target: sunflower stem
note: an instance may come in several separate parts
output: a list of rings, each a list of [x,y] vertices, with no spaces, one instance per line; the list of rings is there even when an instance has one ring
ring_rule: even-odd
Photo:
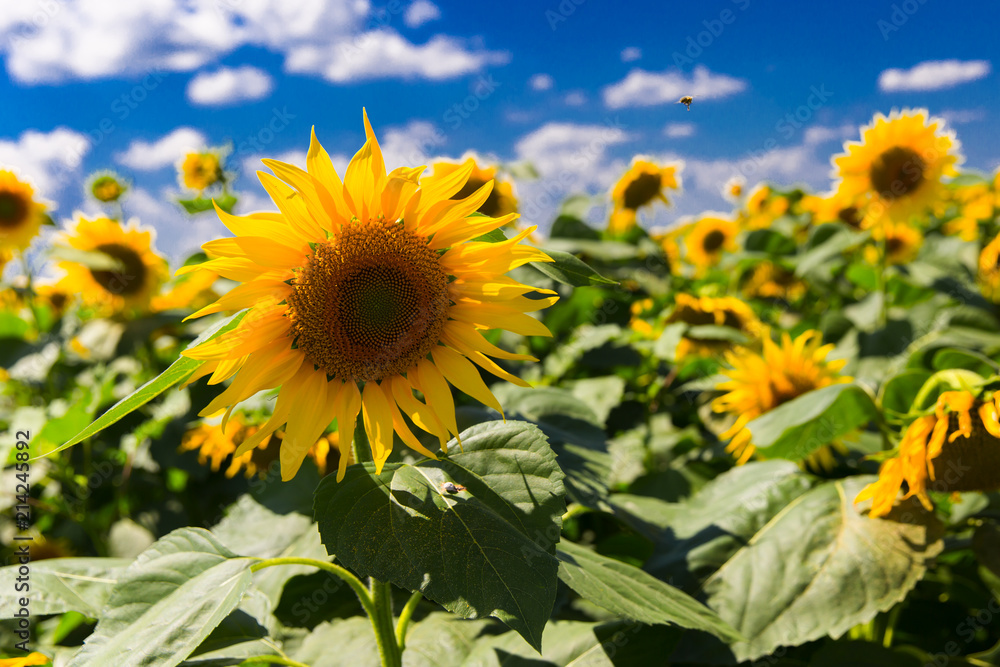
[[[382,662],[382,667],[402,667],[402,652],[395,632],[392,606],[391,587],[390,582],[383,582],[371,577],[371,597],[373,601],[374,613],[371,618],[373,628]]]
[[[292,667],[310,667],[309,665],[285,657],[273,655],[260,656],[249,658],[241,662],[237,667],[262,667],[275,664],[284,665]]]
[[[885,329],[888,323],[887,280],[886,278],[888,245],[887,234],[883,234],[883,238],[878,241],[879,257],[879,263],[877,275],[877,289],[880,300],[880,305],[878,325],[880,329]]]
[[[345,568],[329,562],[309,558],[287,557],[280,557],[261,560],[251,566],[251,572],[255,572],[268,567],[284,565],[303,565],[312,566],[335,575],[349,585],[356,594],[365,611],[371,619],[375,618],[376,608],[372,598],[364,584],[353,574]]]
[[[416,590],[409,599],[400,614],[396,627],[395,635],[397,644],[401,653],[405,648],[405,643],[407,631],[414,612],[422,599],[422,593]]]

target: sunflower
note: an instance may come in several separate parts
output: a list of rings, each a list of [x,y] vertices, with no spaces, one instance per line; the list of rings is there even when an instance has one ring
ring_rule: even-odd
[[[652,205],[657,199],[669,207],[670,203],[664,190],[679,190],[681,186],[680,172],[683,167],[681,163],[673,163],[662,166],[637,156],[629,169],[614,186],[611,193],[613,208],[608,230],[613,233],[627,232],[636,225],[636,211],[643,206]]]
[[[916,257],[923,242],[923,235],[919,230],[905,223],[898,223],[884,219],[872,228],[872,239],[880,246],[884,243],[886,256],[884,261],[889,265],[897,265],[909,263]],[[875,265],[879,264],[880,248],[870,245],[865,248],[865,260],[869,263]]]
[[[862,129],[861,142],[846,142],[845,152],[833,157],[833,164],[840,181],[837,190],[840,195],[849,198],[862,197],[867,201],[866,214],[874,221],[886,216],[893,220],[905,222],[933,206],[944,194],[943,177],[957,175],[955,167],[962,159],[958,152],[959,144],[952,134],[942,130],[943,121],[929,117],[926,110],[906,110],[891,113],[889,118],[877,113],[870,125]]]
[[[740,230],[736,223],[721,217],[722,214],[714,214],[710,213],[688,227],[684,237],[684,243],[687,260],[696,267],[700,269],[706,269],[718,263],[723,251],[735,251],[737,247],[735,240]]]
[[[792,340],[788,333],[783,333],[780,346],[766,335],[762,336],[763,348],[760,353],[745,349],[726,353],[726,360],[730,368],[721,372],[729,379],[717,384],[716,390],[727,392],[714,400],[711,406],[715,412],[737,415],[735,423],[719,437],[730,440],[726,449],[737,457],[737,463],[741,465],[753,456],[755,448],[751,441],[752,435],[747,425],[750,421],[807,392],[834,384],[850,382],[852,378],[839,374],[847,360],[826,360],[834,345],[822,345],[820,332],[811,329]],[[821,465],[830,459],[830,452],[819,450],[814,458]]]
[[[1000,302],[1000,234],[985,246],[979,255],[978,270],[978,280],[981,291],[987,298],[994,302]]]
[[[681,252],[677,240],[678,230],[670,231],[651,231],[650,238],[655,242],[659,244],[663,253],[663,259],[666,265],[662,273],[665,275],[679,275],[681,266]]]
[[[20,180],[10,171],[0,169],[0,251],[21,250],[27,248],[33,238],[39,233],[39,229],[46,219],[46,202],[34,199],[34,191],[30,184]]]
[[[823,196],[809,195],[802,198],[799,205],[802,210],[811,214],[813,223],[817,224],[830,223],[842,223],[855,230],[863,229],[866,222],[864,212],[865,201],[860,197],[849,198],[834,192]]]
[[[745,335],[753,338],[760,334],[761,323],[751,308],[741,300],[731,297],[698,297],[678,292],[673,310],[666,320],[666,324],[683,323],[693,326],[725,326],[739,331]],[[729,340],[700,338],[695,336],[685,335],[678,344],[675,354],[676,359],[681,360],[691,356],[702,357],[714,356],[728,349],[730,345]]]
[[[971,185],[956,187],[952,193],[951,201],[955,206],[956,216],[944,224],[942,230],[945,234],[958,236],[963,240],[971,242],[979,239],[979,222],[992,220],[994,216],[995,194],[987,183],[980,183]]]
[[[791,302],[795,302],[801,299],[807,291],[807,285],[795,276],[794,271],[790,270],[779,264],[768,261],[762,261],[754,266],[745,278],[742,287],[743,294],[748,298],[777,299]]]
[[[201,192],[215,184],[224,181],[221,156],[215,152],[208,151],[188,153],[178,166],[183,187]]]
[[[501,328],[524,335],[551,335],[546,327],[528,314],[551,305],[558,297],[551,290],[539,290],[505,277],[507,271],[529,262],[552,261],[541,250],[520,244],[534,227],[498,244],[471,240],[512,221],[516,214],[495,218],[473,215],[491,194],[492,182],[462,200],[450,200],[466,183],[474,167],[471,162],[429,185],[418,182],[421,169],[399,168],[386,175],[381,149],[365,114],[366,142],[349,163],[343,183],[313,133],[305,171],[271,159],[264,162],[283,180],[262,172],[260,179],[281,213],[236,217],[219,210],[220,218],[238,236],[209,242],[202,247],[211,260],[179,270],[182,274],[202,267],[243,283],[192,317],[230,309],[248,309],[236,328],[183,354],[204,363],[195,376],[213,374],[216,380],[235,375],[232,385],[203,410],[203,416],[230,407],[264,389],[280,387],[272,417],[235,452],[238,457],[287,422],[286,434],[280,449],[282,478],[292,479],[309,448],[336,417],[341,456],[338,478],[343,478],[359,411],[379,472],[392,450],[394,432],[411,448],[429,457],[436,456],[415,437],[402,415],[446,445],[450,433],[459,436],[449,383],[498,411],[502,409],[473,364],[523,387],[528,383],[500,368],[488,355],[505,359],[533,359],[492,346],[479,331]],[[529,291],[545,297],[528,299]]]
[[[421,179],[421,184],[425,189],[434,187],[434,183],[453,175],[458,171],[467,168],[471,164],[471,173],[465,184],[458,192],[451,196],[451,200],[459,200],[467,198],[489,182],[493,181],[493,188],[486,200],[477,210],[488,217],[502,217],[518,212],[518,202],[514,193],[512,181],[496,179],[497,167],[481,167],[473,157],[468,157],[463,163],[453,162],[438,162],[433,164],[433,174]]]
[[[629,327],[646,339],[651,339],[656,337],[656,331],[647,318],[654,315],[658,312],[654,308],[654,300],[650,298],[645,298],[633,302],[630,307],[630,318]]]
[[[87,305],[117,311],[127,308],[145,309],[154,295],[168,275],[167,261],[156,252],[153,246],[155,231],[141,227],[134,219],[125,224],[106,218],[90,220],[80,217],[58,241],[78,250],[105,254],[120,264],[118,269],[95,269],[70,261],[62,261],[59,265],[66,274],[55,286],[69,293],[77,293]]]
[[[176,309],[196,310],[204,307],[217,300],[220,296],[213,287],[220,277],[212,271],[202,270],[179,277],[169,290],[156,296],[152,299],[150,307],[152,311],[160,311]]]
[[[742,199],[746,189],[746,184],[745,179],[739,176],[733,176],[723,185],[722,193],[724,198],[735,203]]]
[[[770,227],[774,220],[788,212],[789,206],[789,201],[787,197],[777,193],[766,184],[760,184],[750,193],[747,199],[745,212],[741,213],[741,225],[747,229],[758,229]]]
[[[117,202],[123,196],[127,189],[127,186],[122,178],[111,172],[100,172],[92,176],[87,189],[90,195],[100,202],[105,203]]]
[[[10,658],[0,658],[0,667],[32,667],[43,666],[51,664],[52,660],[41,653],[37,652],[33,652],[25,656]]]
[[[909,424],[901,439],[897,455],[882,462],[877,481],[870,484],[856,497],[855,502],[873,499],[870,517],[884,516],[889,513],[905,481],[907,488],[904,499],[915,495],[928,510],[932,509],[927,489],[944,492],[989,491],[1000,489],[1000,395],[995,394],[989,398],[978,398],[970,391],[946,391],[937,398],[933,414],[919,417]]]
[[[228,464],[224,473],[227,478],[232,478],[241,471],[247,479],[257,476],[262,478],[267,476],[273,463],[277,460],[276,447],[269,447],[272,436],[281,437],[281,432],[263,437],[255,447],[238,455],[234,455],[241,444],[260,430],[258,426],[246,423],[241,416],[237,415],[230,418],[225,425],[203,423],[188,430],[183,437],[179,452],[198,451],[200,465],[210,465],[213,472],[218,472],[228,459]],[[331,442],[336,443],[336,433],[321,437],[308,450],[307,455],[314,460],[321,475],[325,475]]]

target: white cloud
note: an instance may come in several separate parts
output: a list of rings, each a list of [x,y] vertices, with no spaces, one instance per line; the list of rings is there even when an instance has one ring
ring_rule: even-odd
[[[414,120],[401,127],[386,128],[380,140],[387,171],[402,166],[410,166],[429,165],[434,160],[434,156],[439,156],[446,140],[444,133],[434,124],[426,121]]]
[[[549,74],[540,73],[532,76],[529,80],[529,85],[533,90],[540,91],[548,90],[552,88],[554,84],[554,80]]]
[[[24,83],[56,83],[67,80],[141,76],[153,72],[191,71],[203,67],[244,46],[261,47],[284,55],[286,70],[326,75],[332,81],[344,81],[356,74],[361,78],[422,76],[444,78],[458,76],[499,61],[503,54],[470,48],[454,37],[439,34],[424,45],[412,44],[388,26],[369,0],[332,0],[322,3],[311,0],[145,0],[141,2],[120,2],[113,0],[21,0],[5,3],[0,11],[0,50],[11,78]],[[406,12],[426,21],[431,4],[426,0],[417,0]],[[388,64],[381,68],[375,62],[383,49],[388,49]],[[368,41],[374,46],[358,56],[358,44]],[[383,27],[365,33],[373,24]]]
[[[622,62],[630,62],[638,60],[642,57],[642,51],[637,47],[628,47],[623,49],[620,55]]]
[[[587,96],[581,91],[574,91],[567,94],[564,99],[565,103],[570,106],[581,106],[587,103]]]
[[[191,216],[185,213],[174,201],[178,194],[164,187],[157,195],[144,188],[133,188],[129,193],[126,210],[131,215],[136,215],[141,223],[156,230],[156,247],[162,254],[166,255],[173,265],[177,266],[188,256],[199,251],[202,244],[210,240],[233,235],[225,227],[213,211]]]
[[[84,135],[63,127],[59,127],[50,132],[45,133],[32,130],[24,131],[17,140],[0,140],[0,168],[12,169],[20,177],[27,179],[33,186],[40,197],[52,198],[70,183],[76,183],[82,159],[90,149],[89,139]]]
[[[692,77],[687,77],[680,71],[675,69],[662,72],[652,72],[640,69],[634,69],[621,81],[603,88],[604,103],[611,108],[651,106],[677,102],[681,96],[692,95],[703,100],[722,98],[738,93],[746,89],[747,85],[746,81],[721,74],[713,74],[705,67],[700,65],[695,67]]]
[[[205,136],[201,132],[189,127],[179,127],[155,142],[149,142],[142,140],[134,140],[124,152],[118,153],[115,157],[119,163],[132,169],[143,171],[155,170],[174,164],[183,157],[186,153],[202,149],[206,144]]]
[[[413,44],[391,30],[381,29],[362,34],[345,45],[313,45],[298,47],[289,52],[285,68],[292,72],[318,72],[331,82],[341,82],[394,77],[409,79],[421,78],[433,80],[443,80],[478,71],[489,65],[505,64],[511,58],[509,53],[467,49],[461,41],[453,37],[438,35],[421,45]]]
[[[415,0],[406,10],[404,16],[404,23],[411,28],[416,28],[430,21],[439,19],[441,15],[440,9],[428,0]]]
[[[884,92],[937,90],[949,88],[986,77],[991,72],[991,63],[985,60],[963,61],[953,59],[947,60],[923,62],[908,70],[892,68],[884,71],[879,75],[878,83],[880,90]]]
[[[267,72],[251,66],[243,66],[235,68],[221,68],[213,72],[201,72],[187,86],[187,97],[194,104],[208,106],[220,106],[237,104],[241,102],[261,99],[269,95],[273,89],[273,80]]]
[[[830,127],[818,125],[813,125],[806,128],[803,137],[803,144],[812,146],[834,141],[841,142],[849,138],[856,136],[858,131],[855,125],[845,124],[838,127]]]
[[[985,110],[981,108],[976,109],[954,110],[947,110],[943,111],[938,115],[950,124],[963,124],[975,122],[985,119],[986,115]]]
[[[696,126],[692,123],[668,123],[664,129],[664,134],[669,138],[681,138],[693,136],[695,134]]]

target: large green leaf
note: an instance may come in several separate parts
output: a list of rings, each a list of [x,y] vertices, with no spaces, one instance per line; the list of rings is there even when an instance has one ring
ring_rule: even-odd
[[[322,480],[316,492],[315,514],[326,549],[355,571],[423,594],[467,619],[493,615],[523,635],[537,649],[554,602],[557,576],[556,544],[559,540],[564,503],[563,474],[541,431],[529,423],[513,421],[480,423],[462,433],[463,451],[453,442],[451,455],[438,461],[426,460],[413,465],[389,464],[376,476],[372,463],[351,466],[340,484],[331,476]]]
[[[743,541],[701,586],[706,602],[748,639],[730,647],[738,660],[753,660],[783,646],[794,646],[829,635],[836,639],[857,624],[865,623],[902,600],[924,574],[927,561],[941,551],[940,526],[914,503],[886,519],[870,519],[854,505],[854,498],[873,477],[863,476],[823,483],[803,493],[777,512],[760,529],[739,535]]]
[[[751,421],[748,426],[753,436],[753,442],[761,454],[768,458],[802,459],[821,447],[877,418],[879,413],[869,393],[856,384],[838,384],[811,391],[783,404]]]
[[[552,258],[553,262],[535,262],[531,265],[544,274],[560,283],[578,287],[589,285],[614,285],[618,283],[601,275],[597,271],[575,256],[566,252],[555,250],[544,251]]]
[[[559,575],[564,582],[584,598],[618,615],[649,624],[674,624],[687,628],[703,630],[726,640],[737,640],[741,638],[737,632],[714,612],[676,588],[629,564],[603,556],[571,542],[563,541],[558,548],[557,556],[560,560]]]
[[[238,557],[219,542],[206,530],[195,528],[181,528],[160,539],[145,551],[121,574],[103,610],[95,631],[70,661],[68,667],[136,667],[140,666],[173,667],[188,657],[237,606],[251,583],[250,560]]]
[[[203,362],[182,356],[172,363],[164,372],[144,384],[129,395],[119,401],[93,422],[65,443],[47,453],[59,451],[79,443],[120,420],[165,391],[172,386],[187,379]],[[223,320],[204,332],[187,347],[189,349],[236,327],[242,319],[246,311],[241,311],[233,316]]]
[[[76,611],[91,617],[98,617],[114,585],[131,561],[126,559],[100,558],[66,558],[37,561],[30,564],[30,610],[33,615],[57,614]],[[26,595],[16,589],[19,565],[12,565],[0,569],[0,606],[3,618],[12,618],[15,611],[20,608],[17,599]]]

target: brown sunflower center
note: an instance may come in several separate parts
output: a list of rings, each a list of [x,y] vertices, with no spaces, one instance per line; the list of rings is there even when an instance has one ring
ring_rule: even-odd
[[[901,237],[888,237],[886,240],[886,252],[888,256],[895,257],[907,250],[907,243]]]
[[[928,489],[945,492],[960,491],[991,491],[1000,489],[1000,441],[988,432],[977,414],[979,403],[973,408],[972,421],[972,432],[970,437],[959,437],[950,443],[946,440],[940,454],[930,461],[934,469],[935,481],[928,480]],[[952,412],[949,416],[948,436],[958,430],[958,416]]]
[[[145,281],[147,269],[140,255],[133,249],[127,246],[112,243],[98,245],[96,250],[110,256],[119,262],[122,267],[118,270],[102,270],[90,269],[91,275],[98,284],[110,293],[122,296],[131,296],[141,291]]]
[[[635,178],[625,189],[623,199],[624,207],[635,210],[644,205],[648,204],[652,199],[658,195],[662,187],[662,180],[660,174],[642,173]]]
[[[860,229],[862,220],[858,209],[853,206],[849,206],[840,210],[838,213],[839,220],[856,229]]]
[[[497,185],[495,182],[494,187],[487,199],[476,211],[490,217],[497,217],[501,212],[501,198],[498,192]],[[481,179],[472,178],[462,187],[463,188],[450,199],[455,200],[463,199],[471,195],[484,185],[487,182]]]
[[[428,354],[436,343],[447,318],[449,305],[448,277],[441,266],[438,254],[429,248],[425,240],[394,222],[377,220],[345,226],[328,242],[315,246],[314,253],[296,277],[292,294],[288,297],[289,315],[297,347],[303,350],[308,360],[331,376],[350,381],[374,381],[405,372]]]
[[[712,230],[704,236],[702,243],[704,251],[708,253],[713,253],[723,246],[727,236],[720,230]]]
[[[870,173],[871,184],[881,197],[888,200],[892,200],[903,197],[917,190],[925,180],[926,163],[916,152],[909,148],[897,146],[889,149],[880,154],[872,163]]]
[[[14,192],[0,192],[0,229],[5,229],[9,230],[18,227],[27,217],[29,212],[29,208],[28,204],[23,197]]]

